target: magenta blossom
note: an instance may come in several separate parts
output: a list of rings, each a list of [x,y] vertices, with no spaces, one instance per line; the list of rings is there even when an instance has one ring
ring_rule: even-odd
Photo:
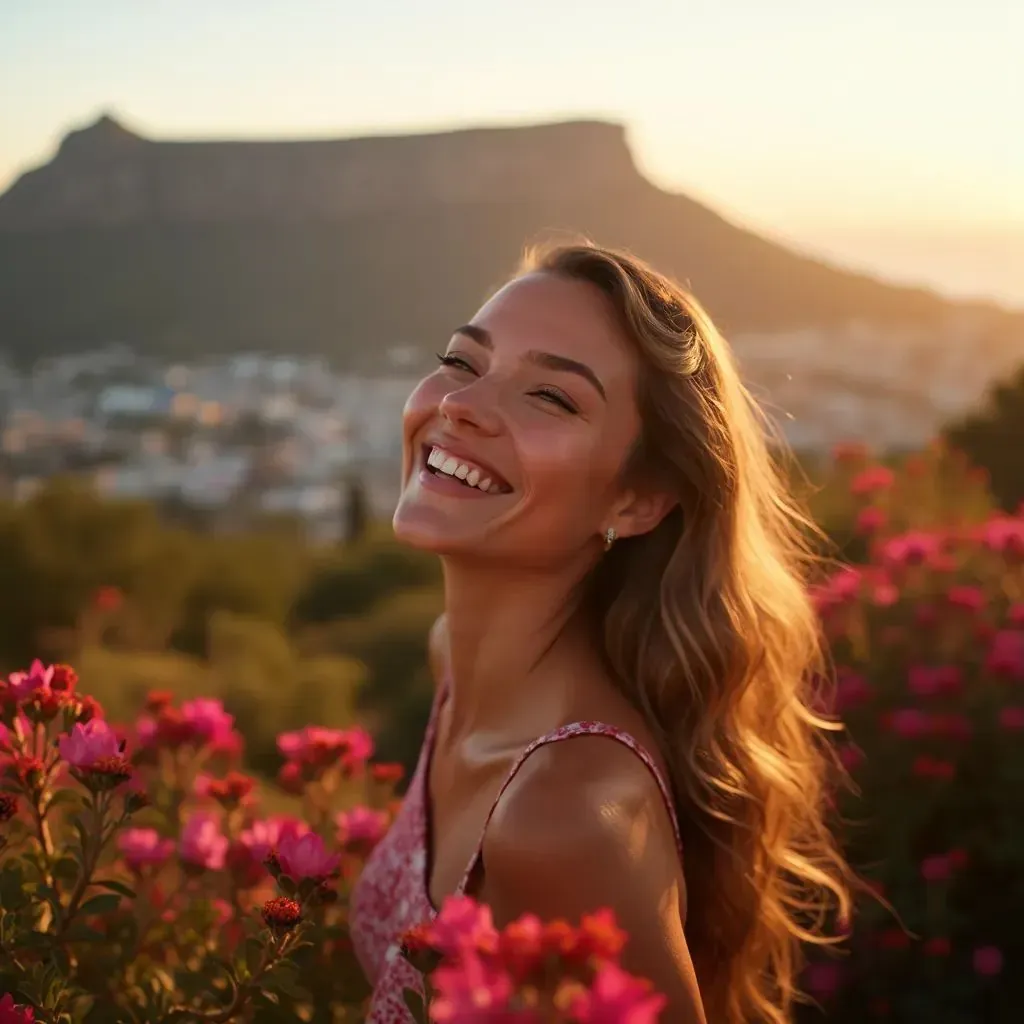
[[[373,753],[373,741],[371,736],[361,728],[343,729],[334,729],[316,726],[310,726],[300,730],[283,733],[277,739],[278,750],[287,761],[315,767],[322,767],[339,761],[345,769],[351,771],[358,770]]]
[[[249,855],[254,862],[262,864],[270,853],[285,839],[297,840],[311,831],[309,826],[301,820],[284,816],[276,816],[255,821],[238,835],[238,843]]]
[[[53,666],[45,666],[39,659],[35,659],[27,671],[17,672],[12,673],[8,679],[9,694],[17,701],[21,701],[42,689],[49,689],[53,676],[54,671]]]
[[[851,493],[858,496],[865,496],[889,489],[895,481],[895,473],[887,467],[881,466],[870,466],[861,471],[852,481],[850,487]]]
[[[940,536],[922,531],[913,531],[891,538],[883,545],[881,554],[884,561],[890,565],[903,566],[920,565],[934,560],[942,551],[943,541]]]
[[[342,844],[356,844],[375,845],[382,839],[388,828],[389,819],[387,812],[360,806],[348,810],[339,812],[335,819],[338,831],[338,841]]]
[[[996,633],[992,640],[986,661],[987,670],[994,674],[1007,676],[1016,679],[1024,679],[1024,630],[1004,630]]]
[[[339,867],[340,855],[328,853],[320,836],[312,832],[301,836],[287,835],[279,840],[275,851],[283,873],[297,881],[308,878],[322,880],[327,878]]]
[[[498,944],[498,933],[494,925],[491,910],[487,905],[480,904],[468,896],[448,896],[430,926],[430,941],[432,946],[449,958],[458,958],[465,950],[474,949],[489,952],[496,951]]]
[[[509,1002],[514,992],[514,986],[510,976],[504,967],[483,959],[474,952],[467,952],[456,964],[439,966],[430,977],[436,993],[430,1004],[431,1021],[447,1024],[473,1024],[486,1020],[514,1023],[518,1021],[528,1022],[539,1019],[529,1010],[521,1014],[510,1009]]]
[[[0,1024],[34,1024],[35,1020],[34,1011],[31,1007],[15,1003],[12,997],[9,993],[0,998]]]
[[[117,841],[118,848],[129,868],[134,871],[140,871],[143,867],[158,866],[166,862],[174,852],[174,841],[163,837],[153,828],[131,828],[119,833]]]
[[[120,742],[114,730],[102,719],[92,719],[84,725],[80,723],[76,724],[69,735],[62,736],[59,743],[59,751],[62,758],[73,768],[81,770],[90,770],[100,761],[119,757],[121,752]]]
[[[181,714],[183,726],[194,740],[215,745],[223,744],[233,732],[234,718],[226,712],[220,700],[205,698],[198,698],[182,703]]]
[[[186,821],[181,834],[179,853],[181,860],[189,866],[211,870],[223,869],[229,841],[221,832],[218,816],[212,813],[196,812]]]
[[[990,549],[1002,554],[1024,556],[1024,518],[998,517],[992,519],[985,525],[983,537],[985,545]]]
[[[606,962],[597,970],[591,989],[581,994],[573,1001],[570,1011],[571,1020],[586,1024],[657,1024],[661,1012],[667,1001],[664,995],[653,993],[648,982],[630,975],[614,963]]]
[[[920,697],[928,697],[957,694],[962,689],[963,679],[962,670],[956,665],[936,666],[913,665],[909,668],[908,688],[911,693]]]

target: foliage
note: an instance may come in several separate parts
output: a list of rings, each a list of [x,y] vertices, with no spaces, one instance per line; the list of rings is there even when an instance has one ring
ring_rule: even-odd
[[[79,695],[74,670],[35,662],[0,685],[0,979],[0,1019],[11,1024],[169,1024],[173,1021],[342,1022],[365,1019],[369,989],[353,953],[347,925],[349,893],[367,856],[391,823],[398,766],[369,764],[374,742],[365,731],[307,727],[278,735],[281,786],[301,800],[302,817],[264,815],[253,779],[232,769],[244,742],[220,701],[198,697],[176,706],[168,693],[152,692],[132,729],[114,729],[93,699]],[[456,900],[417,932],[437,943],[443,963],[428,966],[430,1003],[418,1008],[423,1020],[471,1023],[482,1020],[480,978],[472,971],[486,959],[489,990],[495,1001],[520,996],[539,1008],[516,1018],[526,1023],[568,1021],[646,1024],[655,1021],[662,999],[616,966],[624,938],[607,912],[593,915],[577,931],[524,918],[500,934],[487,926],[488,912]],[[546,963],[549,975],[530,978],[525,969],[528,956],[536,975]]]
[[[993,493],[1004,509],[1009,511],[1024,503],[1024,365],[1013,378],[996,385],[989,394],[984,407],[949,427],[946,432],[949,442],[966,453],[973,463],[986,470],[990,477]]]
[[[836,667],[835,709],[849,730],[838,752],[860,789],[841,801],[848,854],[889,906],[867,900],[840,959],[813,962],[805,981],[833,1021],[1009,1021],[1018,1019],[1024,988],[1007,968],[1024,956],[1018,922],[1024,912],[1024,756],[1024,519],[990,512],[982,479],[966,468],[960,458],[938,447],[910,462],[901,475],[847,451],[843,461],[854,516],[870,553],[866,564],[844,568],[820,585],[816,595]]]

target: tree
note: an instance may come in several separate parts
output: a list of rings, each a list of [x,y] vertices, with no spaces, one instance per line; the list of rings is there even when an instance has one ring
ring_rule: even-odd
[[[1024,366],[1010,380],[1000,383],[991,390],[983,408],[946,428],[945,437],[952,446],[963,451],[974,464],[988,471],[992,491],[1001,506],[1008,511],[1014,511],[1024,500]]]

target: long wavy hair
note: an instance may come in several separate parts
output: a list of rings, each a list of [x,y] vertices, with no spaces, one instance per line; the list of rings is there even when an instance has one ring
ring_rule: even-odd
[[[848,917],[852,878],[826,821],[838,768],[827,733],[837,725],[819,712],[818,686],[828,675],[818,622],[809,594],[816,544],[814,525],[794,501],[770,444],[771,426],[742,382],[729,347],[693,296],[631,255],[586,244],[530,251],[520,272],[540,271],[591,284],[608,299],[639,360],[638,395],[642,432],[622,472],[626,480],[668,489],[678,503],[653,532],[617,542],[592,575],[590,593],[610,668],[623,692],[643,713],[669,766],[685,840],[685,873],[688,881],[686,933],[711,1022],[789,1022],[802,964],[802,943],[832,942],[826,929],[832,913]]]

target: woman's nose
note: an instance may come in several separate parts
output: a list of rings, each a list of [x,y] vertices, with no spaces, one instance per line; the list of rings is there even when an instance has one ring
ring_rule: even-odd
[[[481,385],[481,381],[475,381],[471,384],[449,392],[442,400],[439,407],[441,415],[452,424],[471,428],[483,433],[496,434],[501,430],[501,421],[498,409],[498,399],[493,388]]]

